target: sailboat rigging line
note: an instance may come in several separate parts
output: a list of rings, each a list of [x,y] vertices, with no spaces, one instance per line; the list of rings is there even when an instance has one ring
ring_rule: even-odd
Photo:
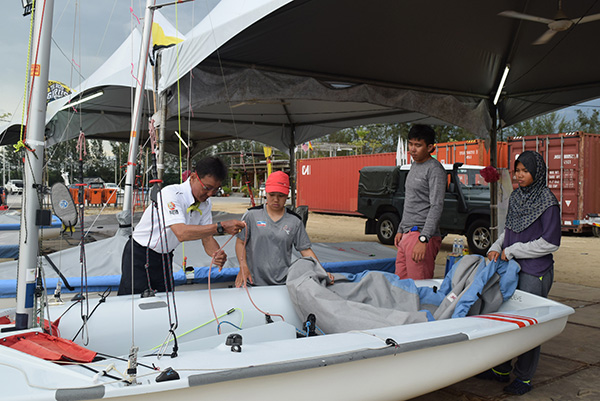
[[[106,302],[106,298],[109,296],[112,291],[111,287],[108,287],[100,296],[100,298],[97,303],[96,305],[86,318],[85,317],[84,323],[73,337],[74,338],[70,341],[75,341],[75,340],[79,334],[84,328],[84,327],[87,323],[96,310],[102,303]]]
[[[165,3],[152,6],[150,8],[154,10],[159,9],[165,6],[175,5],[182,4],[188,2],[193,1],[195,0],[179,0],[168,3]]]
[[[217,321],[215,320],[217,319],[213,318],[177,336],[177,340],[178,339],[213,322]],[[243,326],[244,314],[242,309],[238,308],[232,308],[218,316],[218,318],[221,318],[226,316],[232,313],[237,310],[240,311],[241,315],[242,315],[240,321],[239,326],[241,327]],[[163,345],[162,344],[154,347],[150,349],[151,351],[159,348]],[[174,341],[171,339],[167,341],[169,342]]]
[[[171,358],[177,357],[178,351],[178,344],[175,332],[178,326],[178,318],[173,278],[172,259],[168,254],[169,250],[168,241],[166,234],[166,221],[164,215],[164,204],[162,195],[162,191],[158,190],[158,199],[151,199],[152,204],[150,207],[156,209],[158,221],[159,235],[163,268],[163,278],[165,286],[169,323],[169,334],[165,340],[163,353],[168,343],[167,338],[171,335],[174,343]],[[152,165],[152,176],[157,177],[157,160],[156,156],[157,144],[156,131],[154,125],[154,120],[150,118],[148,132],[150,144]],[[149,238],[147,249],[147,258],[146,269],[147,277],[150,283],[148,268],[150,242]],[[150,182],[160,187],[162,180],[154,179]],[[151,225],[154,226],[154,212],[151,212]]]
[[[214,263],[215,256],[236,236],[231,234],[231,237],[212,255],[211,262],[209,266],[208,279],[208,291],[210,303],[213,313],[215,317],[214,321],[216,321],[218,330],[217,331],[220,335],[219,325],[220,327],[218,315],[217,316],[212,297],[211,284],[212,267]],[[218,269],[220,270],[223,268],[221,267]]]
[[[218,324],[217,330],[220,332],[220,326],[225,323],[226,323],[232,326],[238,330],[242,330],[242,328],[228,321],[223,321]]]
[[[85,346],[87,346],[89,342],[89,333],[87,329],[87,319],[89,315],[89,301],[87,269],[85,253],[84,219],[84,193],[85,189],[83,177],[83,157],[87,156],[87,152],[84,132],[80,128],[80,133],[78,138],[78,142],[76,148],[79,152],[79,175],[81,186],[79,186],[79,206],[81,231],[80,248],[80,289],[83,300],[80,305],[80,313],[83,323],[82,328],[84,328],[77,333],[82,332],[82,341]],[[84,291],[86,295],[82,295]]]
[[[121,357],[108,354],[100,352],[96,352],[96,354],[107,358],[128,362],[128,359]],[[154,371],[160,370],[160,369],[154,366],[150,366],[146,364],[138,362],[138,366],[141,366]]]
[[[27,97],[29,83],[30,69],[30,65],[31,45],[34,28],[34,14],[35,0],[32,0],[32,9],[30,21],[29,37],[28,44],[26,66],[26,74],[24,91],[23,98],[22,115],[21,119],[20,136],[20,140],[22,143],[23,138],[25,123],[24,119],[27,117],[26,112],[25,99],[29,98]],[[17,150],[19,148],[14,148]]]
[[[217,333],[221,335],[220,328],[220,323],[214,307],[212,296],[211,281],[212,271],[212,267],[214,263],[215,256],[235,237],[235,233],[215,252],[212,258],[209,266],[208,279],[208,290],[209,298],[213,314],[217,323]],[[244,287],[250,301],[255,308],[260,312],[266,316],[275,316],[279,317],[284,321],[285,321],[284,317],[279,314],[271,314],[263,311],[256,305],[251,296],[246,284],[246,280],[244,280]],[[244,250],[247,239],[247,237],[244,242]],[[246,238],[247,236],[247,230],[246,232]],[[221,268],[218,269],[221,270]]]
[[[118,381],[123,382],[127,381],[127,380],[123,378],[119,378],[115,376],[108,374],[106,370],[102,370],[102,371],[94,369],[88,365],[79,363],[77,365],[82,367],[97,374],[96,376],[100,377],[101,376],[105,376]],[[98,379],[95,376],[96,380]]]
[[[75,306],[80,302],[81,302],[81,300],[77,300],[69,306],[54,322],[58,321],[68,312]]]

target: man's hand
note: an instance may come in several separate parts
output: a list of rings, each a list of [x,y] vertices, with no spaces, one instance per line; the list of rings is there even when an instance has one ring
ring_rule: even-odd
[[[413,251],[412,258],[414,262],[419,263],[424,260],[426,251],[427,243],[423,243],[419,241],[415,245],[413,249]]]
[[[397,233],[394,239],[394,245],[397,247],[395,248],[399,248],[399,245],[403,235],[402,233]]]
[[[245,264],[244,266],[240,266],[240,269],[235,281],[236,288],[238,288],[246,285],[247,281],[248,281],[252,284],[253,284],[253,280],[250,272],[247,266]]]
[[[246,226],[245,222],[238,220],[229,220],[221,222],[221,224],[224,230],[227,234],[234,235],[239,233],[242,229],[246,227]]]
[[[226,262],[227,261],[227,257],[226,253],[222,250],[217,250],[217,251],[213,253],[212,257],[213,259],[213,263],[219,267],[220,272],[223,266]]]

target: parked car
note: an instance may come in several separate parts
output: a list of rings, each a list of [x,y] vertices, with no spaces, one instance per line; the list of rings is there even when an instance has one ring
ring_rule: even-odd
[[[448,174],[448,184],[444,201],[444,207],[440,222],[440,230],[443,236],[450,233],[455,234],[466,235],[470,253],[485,255],[491,244],[490,217],[490,193],[488,185],[479,173],[483,166],[462,165],[461,162],[453,165],[445,164],[444,166]],[[389,245],[393,243],[402,215],[405,194],[404,186],[410,165],[398,167],[390,166],[365,167],[360,170],[358,194],[358,212],[367,217],[365,229],[365,234],[377,234],[379,241]]]
[[[115,189],[117,190],[117,194],[121,196],[124,195],[124,190],[121,188],[115,183],[104,183],[104,188],[109,189]]]
[[[6,183],[5,188],[8,194],[12,194],[16,193],[21,194],[23,193],[23,180],[17,179],[13,180],[10,180]]]

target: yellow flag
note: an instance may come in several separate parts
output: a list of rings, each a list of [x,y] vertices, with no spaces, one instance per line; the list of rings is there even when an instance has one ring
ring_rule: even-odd
[[[272,154],[272,147],[268,147],[264,146],[263,149],[263,151],[267,161],[267,174],[268,176],[271,174],[272,170],[271,158]]]
[[[174,45],[183,41],[183,39],[181,38],[166,35],[163,29],[157,22],[153,22],[152,27],[152,34],[151,32],[152,37],[153,47],[168,47]]]

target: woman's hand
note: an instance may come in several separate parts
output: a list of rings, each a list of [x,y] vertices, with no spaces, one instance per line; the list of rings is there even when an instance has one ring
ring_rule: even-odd
[[[497,261],[499,256],[501,254],[495,251],[491,251],[489,252],[488,252],[487,256],[490,261]],[[503,255],[504,257],[504,253],[503,251]]]
[[[240,269],[235,281],[236,288],[240,288],[241,287],[246,286],[246,283],[249,282],[253,285],[253,280],[250,272],[247,266],[240,266]]]
[[[487,256],[490,261],[498,261],[499,256],[502,261],[508,261],[508,259],[505,253],[505,250],[502,250],[501,255],[499,252],[493,251],[488,252]]]

